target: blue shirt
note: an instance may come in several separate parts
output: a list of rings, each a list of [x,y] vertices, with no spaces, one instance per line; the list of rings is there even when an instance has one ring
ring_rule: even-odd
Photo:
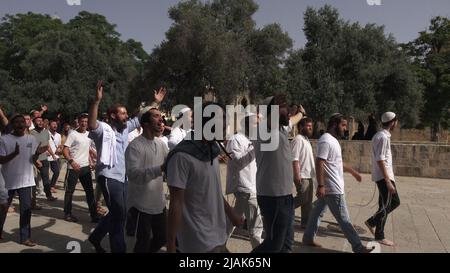
[[[98,126],[97,129],[90,131],[89,136],[94,142],[96,146],[97,152],[97,157],[96,176],[104,176],[107,178],[114,179],[124,183],[126,179],[125,152],[128,146],[128,134],[140,126],[139,120],[137,117],[128,121],[125,129],[120,133],[114,127],[113,129],[115,133],[116,139],[116,152],[117,160],[116,164],[112,167],[104,165],[100,162],[100,158],[102,150],[103,136],[103,126],[101,122],[97,122]]]

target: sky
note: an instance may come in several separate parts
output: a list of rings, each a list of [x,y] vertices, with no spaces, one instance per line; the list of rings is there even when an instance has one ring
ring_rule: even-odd
[[[450,17],[450,0],[255,0],[260,6],[254,17],[258,27],[273,23],[279,23],[294,41],[294,48],[302,48],[306,41],[302,30],[303,26],[303,15],[307,7],[310,6],[318,8],[326,4],[330,4],[339,10],[341,18],[353,22],[358,22],[362,25],[372,23],[385,26],[386,34],[392,33],[398,42],[407,42],[417,38],[419,32],[425,30],[434,16],[443,16]],[[168,8],[175,5],[183,0],[0,0],[0,18],[7,14],[11,14],[31,12],[44,13],[57,16],[66,22],[83,10],[102,14],[112,23],[117,25],[117,30],[124,40],[132,38],[143,43],[145,49],[148,53],[165,39],[165,33],[170,27],[172,22],[168,17]],[[69,5],[68,2],[77,2],[81,5]],[[375,4],[370,6],[368,1]]]

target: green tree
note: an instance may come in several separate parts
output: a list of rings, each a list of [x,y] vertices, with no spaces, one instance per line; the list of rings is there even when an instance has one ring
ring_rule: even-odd
[[[432,134],[432,140],[437,141],[442,125],[448,127],[450,119],[450,115],[449,111],[450,107],[450,19],[442,17],[436,17],[431,20],[431,23],[427,31],[420,32],[419,37],[412,42],[404,46],[405,50],[409,53],[416,68],[416,72],[421,82],[425,87],[425,91],[424,95],[425,103],[424,110],[422,114],[424,123],[431,126]]]
[[[43,103],[48,104],[51,111],[60,111],[67,114],[72,114],[87,111],[88,99],[92,96],[97,79],[104,79],[106,83],[105,103],[101,104],[103,112],[107,106],[114,102],[128,103],[130,90],[142,76],[144,64],[148,57],[141,43],[131,40],[124,42],[120,40],[120,36],[115,30],[115,26],[109,23],[104,16],[81,11],[80,14],[66,24],[49,16],[30,13],[26,14],[9,15],[4,18],[0,25],[0,76],[1,80],[0,89],[3,104],[10,111],[27,112],[35,106]]]
[[[310,115],[320,121],[326,121],[332,113],[339,112],[350,115],[360,119],[365,119],[368,113],[375,113],[379,116],[383,112],[388,110],[398,112],[402,118],[402,125],[409,127],[414,126],[418,123],[421,106],[421,89],[406,56],[399,48],[393,37],[384,35],[384,28],[370,23],[362,28],[358,23],[351,23],[340,19],[338,11],[327,5],[317,10],[308,8],[304,16],[304,31],[307,41],[305,48],[291,54],[287,62],[288,80],[289,91],[293,97],[302,98]]]
[[[154,50],[146,67],[146,78],[148,83],[155,87],[163,83],[169,85],[172,94],[169,98],[173,104],[181,103],[192,104],[194,96],[201,96],[204,92],[206,86],[213,86],[220,101],[226,103],[232,101],[236,95],[245,92],[250,92],[252,98],[260,97],[285,88],[285,79],[282,65],[288,49],[292,46],[292,42],[288,35],[282,31],[279,25],[274,24],[258,29],[251,16],[257,11],[258,5],[252,0],[217,0],[205,3],[197,0],[183,1],[169,10],[169,15],[173,22],[172,26],[166,33],[166,39]],[[137,91],[134,97],[139,97],[141,91]]]

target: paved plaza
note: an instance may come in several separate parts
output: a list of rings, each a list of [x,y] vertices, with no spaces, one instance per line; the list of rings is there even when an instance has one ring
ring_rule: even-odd
[[[401,203],[400,207],[389,216],[386,226],[386,237],[397,243],[395,247],[381,247],[380,251],[384,253],[420,252],[445,253],[450,251],[450,180],[408,177],[397,177],[397,182]],[[87,240],[90,231],[95,227],[90,221],[83,191],[79,183],[74,195],[73,214],[79,218],[79,223],[70,223],[63,220],[63,183],[59,181],[57,187],[57,201],[50,203],[41,198],[39,204],[43,206],[43,210],[33,211],[32,222],[32,239],[39,245],[30,249],[18,244],[19,214],[14,212],[8,214],[3,235],[4,239],[0,243],[0,252],[23,253],[37,253],[42,252],[65,253],[78,250],[84,253],[91,253],[95,251]],[[364,174],[362,184],[357,183],[350,175],[345,175],[347,201],[351,218],[364,243],[370,242],[373,238],[364,225],[364,221],[376,211],[378,194],[369,174]],[[316,240],[322,244],[324,248],[318,249],[304,246],[300,243],[304,232],[300,228],[300,209],[296,210],[294,253],[324,253],[351,252],[351,246],[337,227],[335,221],[330,212],[326,212]],[[228,242],[228,247],[231,252],[247,253],[251,250],[250,242],[246,237],[246,230],[237,229]],[[131,237],[126,237],[129,252],[133,250],[135,238]],[[107,236],[103,242],[104,248],[109,249],[109,244]],[[232,205],[234,200],[233,196],[227,196],[228,200]],[[223,164],[221,171],[223,175],[226,169]],[[17,199],[14,204],[18,212]]]

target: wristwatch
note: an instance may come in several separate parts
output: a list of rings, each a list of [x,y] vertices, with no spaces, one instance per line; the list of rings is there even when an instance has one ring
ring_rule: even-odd
[[[75,161],[72,159],[71,159],[67,161],[69,162],[67,163],[71,164]]]
[[[324,187],[324,185],[318,185],[318,188],[320,188]]]

